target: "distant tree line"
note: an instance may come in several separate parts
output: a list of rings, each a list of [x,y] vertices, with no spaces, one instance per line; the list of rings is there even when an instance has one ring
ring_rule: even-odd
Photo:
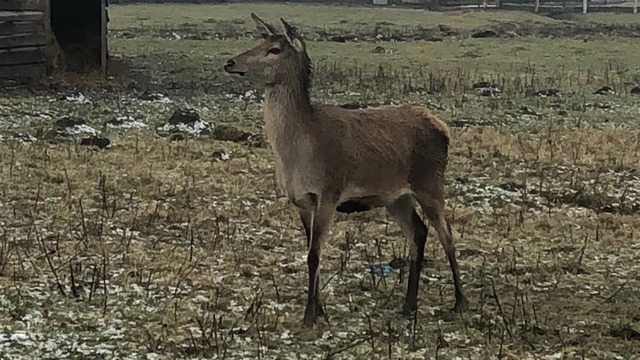
[[[232,3],[252,2],[250,0],[107,0],[111,4],[118,4],[141,3],[180,3],[201,4]],[[298,3],[332,3],[355,4],[370,4],[373,0],[289,0],[285,1],[279,0],[260,0],[260,2],[272,2],[276,3],[278,2],[283,3],[287,2]],[[389,1],[392,3],[395,1]]]
[[[117,4],[140,3],[159,3],[157,4],[166,3],[190,3],[194,4],[215,3],[225,3],[232,2],[232,0],[109,0],[109,4]]]

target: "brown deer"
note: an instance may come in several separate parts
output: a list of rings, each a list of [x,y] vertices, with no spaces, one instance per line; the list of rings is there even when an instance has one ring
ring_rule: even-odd
[[[410,270],[403,312],[408,315],[417,310],[418,286],[428,229],[415,210],[414,201],[419,203],[431,225],[435,227],[451,267],[455,289],[455,311],[462,311],[468,303],[462,288],[451,229],[444,215],[444,174],[448,159],[449,131],[448,126],[423,107],[405,105],[353,110],[310,103],[311,63],[306,51],[305,43],[296,30],[283,19],[284,31],[283,35],[252,13],[252,17],[265,40],[259,45],[229,60],[224,67],[225,72],[245,76],[250,82],[265,89],[264,119],[266,136],[275,153],[276,176],[289,199],[297,208],[306,233],[308,250],[308,297],[303,323],[307,327],[313,327],[317,317],[325,314],[319,295],[319,265],[323,244],[329,233],[335,212],[348,213],[386,207],[410,241]]]

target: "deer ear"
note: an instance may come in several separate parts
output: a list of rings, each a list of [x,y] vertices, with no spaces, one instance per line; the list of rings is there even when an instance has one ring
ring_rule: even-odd
[[[297,52],[305,52],[305,44],[301,37],[298,33],[296,29],[294,28],[283,19],[281,17],[281,22],[283,23],[285,31],[285,35],[288,41]]]
[[[270,35],[275,35],[277,32],[276,28],[260,19],[255,13],[251,13],[251,17],[254,21],[255,22],[258,29],[263,37],[272,36]]]

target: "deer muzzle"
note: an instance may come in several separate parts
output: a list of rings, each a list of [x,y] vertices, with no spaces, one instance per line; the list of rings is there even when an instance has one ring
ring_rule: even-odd
[[[237,69],[236,63],[233,59],[229,59],[231,60],[228,60],[224,67],[224,69],[227,73],[234,74],[239,74],[240,76],[244,76],[246,72],[241,70]]]

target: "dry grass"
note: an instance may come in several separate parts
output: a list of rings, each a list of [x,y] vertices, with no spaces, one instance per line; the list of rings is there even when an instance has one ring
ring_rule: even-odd
[[[368,275],[368,266],[406,256],[406,245],[397,227],[386,219],[384,212],[340,218],[325,252],[323,264],[325,298],[332,321],[309,333],[301,331],[299,322],[304,303],[305,249],[296,214],[282,198],[276,198],[271,177],[271,155],[267,149],[253,152],[232,144],[204,141],[175,142],[133,135],[118,136],[116,148],[98,152],[73,146],[3,145],[2,174],[2,278],[5,332],[36,334],[70,354],[80,354],[65,337],[88,340],[87,351],[108,350],[113,356],[149,352],[175,356],[272,357],[278,354],[355,354],[401,357],[444,356],[493,357],[500,353],[521,357],[527,354],[609,358],[615,353],[633,355],[636,342],[612,337],[610,331],[637,321],[638,253],[634,230],[640,224],[636,215],[599,214],[572,203],[549,204],[535,189],[571,189],[568,169],[577,169],[578,184],[588,184],[612,157],[620,159],[611,138],[626,148],[637,147],[638,132],[555,130],[549,135],[573,140],[540,146],[537,136],[521,141],[504,130],[455,130],[448,200],[454,223],[464,282],[474,305],[461,318],[447,312],[453,300],[447,264],[437,241],[430,240],[417,324],[396,314],[405,288],[397,271],[384,278]],[[530,190],[500,205],[492,195],[473,191],[493,206],[473,205],[478,199],[468,199],[460,178],[488,177],[482,187],[513,182]],[[212,162],[210,154],[222,145],[235,156],[224,163]],[[601,186],[585,190],[601,194],[621,179],[605,173]],[[630,154],[626,164],[636,168],[639,157]],[[601,146],[597,153],[587,145]],[[34,343],[24,350],[42,347]]]

